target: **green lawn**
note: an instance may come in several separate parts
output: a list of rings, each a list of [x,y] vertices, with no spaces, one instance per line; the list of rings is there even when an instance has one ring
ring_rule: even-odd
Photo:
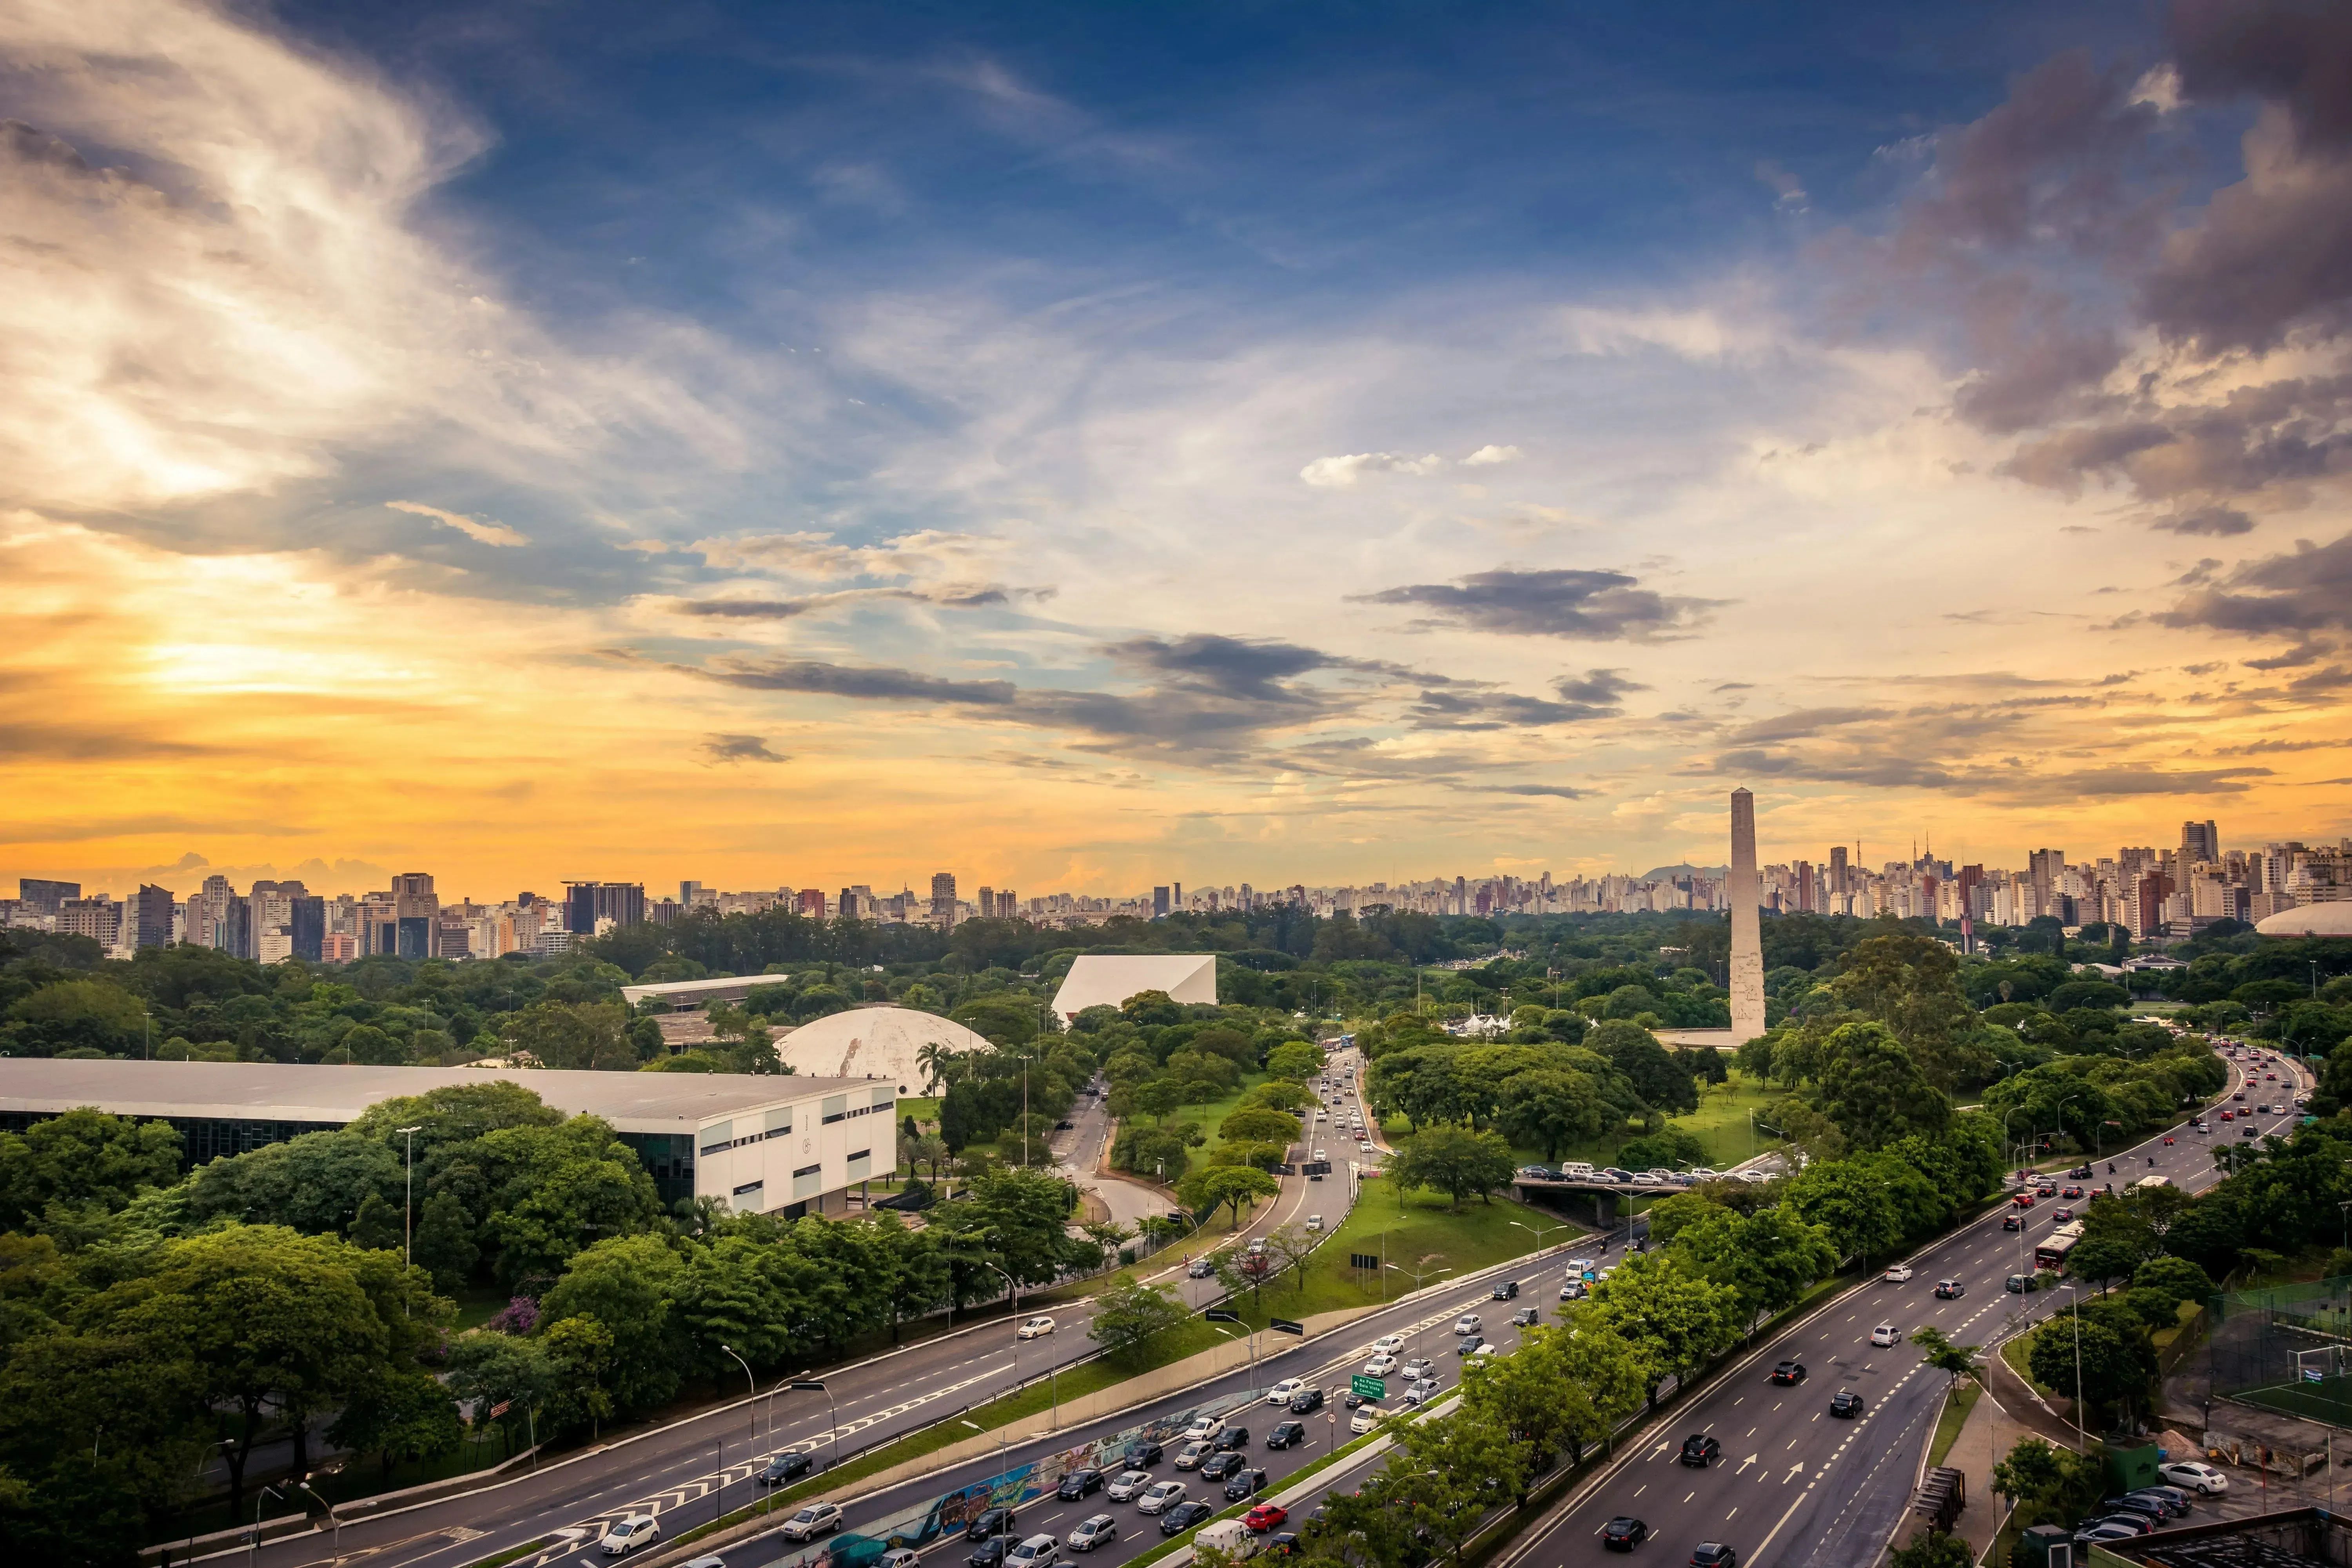
[[[1767,1106],[1785,1092],[1768,1085],[1750,1084],[1735,1068],[1725,1085],[1702,1085],[1700,1106],[1696,1113],[1669,1119],[1668,1125],[1694,1135],[1706,1150],[1706,1163],[1718,1169],[1728,1168],[1777,1145],[1780,1140],[1750,1127],[1750,1111],[1761,1114]],[[1560,1150],[1559,1161],[1580,1161],[1599,1164],[1615,1163],[1615,1152],[1634,1132],[1591,1141]],[[1516,1152],[1528,1163],[1543,1161],[1544,1149],[1522,1147]],[[1402,1133],[1402,1122],[1393,1124],[1396,1132]]]
[[[1931,1440],[1927,1463],[1932,1467],[1944,1464],[1968,1417],[1983,1391],[1979,1384],[1964,1378],[1948,1398]]]
[[[1382,1179],[1365,1181],[1359,1204],[1309,1262],[1303,1290],[1291,1272],[1264,1289],[1257,1302],[1244,1298],[1239,1307],[1246,1320],[1259,1325],[1273,1316],[1300,1321],[1315,1313],[1376,1304],[1416,1288],[1406,1269],[1420,1269],[1422,1282],[1467,1274],[1536,1249],[1538,1235],[1511,1222],[1540,1227],[1545,1242],[1554,1245],[1580,1232],[1576,1226],[1561,1226],[1559,1215],[1500,1198],[1490,1204],[1473,1199],[1454,1214],[1442,1195],[1420,1190],[1407,1191],[1402,1209],[1395,1190]],[[1403,1268],[1386,1271],[1386,1284],[1373,1273],[1350,1268],[1351,1254],[1379,1255]]]
[[[1217,1131],[1218,1125],[1239,1106],[1241,1100],[1251,1089],[1269,1077],[1264,1072],[1245,1072],[1237,1087],[1228,1094],[1206,1104],[1183,1106],[1171,1118],[1171,1121],[1191,1121],[1201,1126],[1208,1140],[1203,1146],[1192,1152],[1192,1169],[1206,1166],[1208,1158],[1223,1142]]]

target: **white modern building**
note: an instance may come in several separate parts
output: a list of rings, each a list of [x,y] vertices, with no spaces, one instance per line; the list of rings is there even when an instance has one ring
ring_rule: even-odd
[[[863,1207],[866,1184],[896,1172],[896,1086],[893,1080],[759,1075],[331,1066],[92,1059],[0,1058],[0,1131],[22,1131],[32,1123],[85,1105],[121,1116],[168,1121],[180,1131],[190,1164],[351,1123],[376,1102],[444,1087],[505,1080],[535,1092],[545,1104],[566,1114],[599,1116],[636,1152],[665,1199],[712,1197],[739,1211],[837,1215]]]
[[[988,1039],[965,1026],[938,1015],[898,1006],[882,1005],[853,1008],[821,1017],[788,1031],[777,1044],[778,1056],[794,1073],[845,1079],[873,1079],[894,1084],[899,1094],[919,1094],[929,1091],[922,1059],[926,1047],[938,1044],[953,1055],[994,1049]]]
[[[1067,1021],[1090,1005],[1118,1006],[1144,991],[1162,991],[1181,1004],[1216,1005],[1216,955],[1204,954],[1087,954],[1076,957],[1052,1003],[1055,1012]]]

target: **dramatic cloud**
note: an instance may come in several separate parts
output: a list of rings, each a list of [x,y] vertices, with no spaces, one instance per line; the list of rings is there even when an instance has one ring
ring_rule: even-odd
[[[1423,689],[1409,710],[1414,728],[1425,730],[1486,731],[1521,727],[1543,727],[1620,716],[1625,693],[1647,689],[1615,669],[1595,668],[1580,678],[1563,676],[1553,683],[1561,700],[1555,701],[1497,691],[1472,683],[1454,682],[1442,689]]]
[[[956,681],[888,667],[849,667],[813,660],[730,656],[714,661],[709,669],[696,672],[725,684],[759,690],[795,692],[857,700],[918,701],[995,708],[1011,705],[1018,696],[1017,689],[1008,680]]]
[[[1301,469],[1298,477],[1309,485],[1320,488],[1352,488],[1366,474],[1393,472],[1412,475],[1428,474],[1444,466],[1445,459],[1433,453],[1418,458],[1383,452],[1318,458]]]
[[[1652,640],[1686,633],[1698,626],[1718,601],[1664,595],[1640,586],[1638,578],[1615,571],[1564,569],[1535,570],[1501,569],[1472,574],[1454,583],[1409,585],[1361,596],[1365,603],[1418,606],[1436,612],[1437,619],[1475,630],[1593,640]]]
[[[786,756],[772,752],[764,738],[757,735],[719,733],[709,736],[701,748],[703,753],[712,763],[730,763],[747,762],[779,763],[791,760]]]
[[[390,509],[431,518],[486,545],[497,547],[518,547],[530,543],[528,536],[510,527],[493,521],[487,522],[467,516],[414,501],[395,500],[385,503]]]
[[[1463,459],[1463,465],[1466,467],[1480,467],[1504,464],[1518,459],[1522,455],[1520,449],[1515,446],[1488,444],[1480,447]]]
[[[2247,562],[2189,595],[2153,618],[2164,625],[2253,635],[2304,633],[2326,629],[2352,630],[2352,532],[2323,546],[2303,540],[2293,552]]]

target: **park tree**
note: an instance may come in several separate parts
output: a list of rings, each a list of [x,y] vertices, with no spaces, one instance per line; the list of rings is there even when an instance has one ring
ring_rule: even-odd
[[[1640,1349],[1645,1363],[1644,1396],[1654,1406],[1658,1391],[1667,1374],[1685,1379],[1738,1340],[1743,1329],[1738,1297],[1731,1288],[1710,1281],[1668,1251],[1638,1255],[1623,1261],[1593,1292],[1599,1320]]]
[[[1627,1019],[1610,1018],[1594,1025],[1584,1037],[1583,1047],[1598,1052],[1617,1071],[1624,1075],[1645,1104],[1661,1112],[1690,1112],[1698,1110],[1697,1090],[1686,1066],[1675,1060],[1649,1030]]]
[[[178,1178],[181,1136],[163,1120],[140,1122],[83,1107],[34,1123],[21,1133],[0,1132],[0,1228],[16,1229],[40,1215],[53,1201],[77,1206],[94,1205],[110,1213],[122,1209],[141,1190],[171,1185]]]
[[[1295,1277],[1295,1289],[1303,1292],[1306,1287],[1307,1268],[1321,1238],[1295,1222],[1278,1226],[1266,1235],[1267,1249],[1280,1268],[1290,1269]]]
[[[1400,1422],[1391,1429],[1394,1449],[1381,1476],[1366,1488],[1410,1534],[1426,1542],[1432,1552],[1461,1565],[1464,1547],[1481,1526],[1486,1510],[1499,1499],[1524,1496],[1528,1462],[1525,1447],[1502,1428],[1465,1410],[1433,1419]]]
[[[1088,1333],[1113,1359],[1138,1359],[1152,1341],[1184,1321],[1190,1311],[1169,1286],[1139,1282],[1132,1274],[1117,1275],[1109,1287],[1098,1294]]]
[[[1956,1388],[1963,1378],[1981,1378],[1982,1371],[1977,1347],[1954,1343],[1939,1328],[1928,1324],[1909,1335],[1911,1342],[1922,1351],[1924,1364],[1947,1373],[1949,1388]]]
[[[2021,1438],[1993,1468],[1991,1489],[2009,1500],[2015,1513],[2014,1523],[2021,1529],[2045,1522],[2070,1522],[2079,1518],[2105,1493],[2105,1461],[2100,1456],[2055,1447],[2037,1436]]]
[[[1423,1188],[1446,1193],[1452,1208],[1457,1211],[1465,1199],[1475,1194],[1491,1202],[1492,1191],[1509,1183],[1515,1169],[1509,1145],[1495,1132],[1477,1133],[1448,1125],[1426,1128],[1401,1147],[1389,1164],[1389,1175],[1401,1193],[1409,1188]]]
[[[1569,1070],[1537,1068],[1519,1072],[1504,1080],[1498,1095],[1497,1118],[1502,1130],[1518,1142],[1542,1148],[1547,1163],[1557,1159],[1561,1148],[1599,1137],[1612,1123],[1611,1109],[1590,1075]]]
[[[1226,1116],[1219,1125],[1220,1136],[1229,1142],[1272,1143],[1284,1151],[1300,1136],[1300,1123],[1297,1118],[1284,1111],[1263,1106],[1252,1106],[1239,1109]]]
[[[1745,1215],[1721,1206],[1678,1229],[1669,1244],[1672,1252],[1709,1280],[1733,1291],[1742,1324],[1752,1324],[1759,1315],[1780,1311],[1798,1301],[1811,1286],[1834,1269],[1838,1253],[1826,1227],[1804,1220],[1784,1204]]]
[[[2146,1392],[2154,1370],[2154,1356],[2139,1335],[2124,1331],[2095,1317],[2082,1314],[2077,1310],[2048,1321],[2034,1335],[2028,1353],[2028,1367],[2036,1382],[2069,1398],[2078,1397],[2087,1405],[2132,1404]],[[2080,1365],[2080,1390],[2075,1377]]]
[[[1246,1165],[1214,1166],[1189,1174],[1179,1185],[1179,1193],[1188,1205],[1197,1209],[1209,1209],[1222,1205],[1230,1210],[1232,1218],[1229,1229],[1237,1229],[1242,1216],[1259,1198],[1274,1196],[1280,1190],[1277,1181],[1266,1172]]]
[[[1947,1531],[1929,1530],[1906,1545],[1893,1550],[1888,1559],[1889,1568],[1974,1568],[1975,1551],[1969,1542]]]
[[[667,1400],[678,1385],[684,1348],[677,1325],[672,1322],[671,1297],[687,1274],[688,1265],[655,1236],[626,1236],[604,1239],[574,1255],[541,1305],[546,1328],[574,1315],[594,1319],[611,1337],[610,1389],[616,1405],[623,1411],[645,1411]]]
[[[1951,1119],[1950,1102],[1919,1068],[1913,1053],[1885,1026],[1875,1023],[1844,1024],[1829,1037],[1821,1075],[1822,1109],[1838,1127],[1853,1149],[1877,1149],[1908,1135],[1936,1136]]]
[[[1268,1053],[1265,1066],[1275,1079],[1302,1082],[1313,1077],[1324,1065],[1324,1054],[1318,1047],[1302,1040],[1290,1040],[1275,1046]]]
[[[1885,1026],[1913,1054],[1920,1071],[1938,1088],[1948,1091],[1955,1082],[1954,1049],[1972,1024],[1975,1014],[1958,983],[1958,957],[1953,949],[1933,936],[1896,933],[1864,939],[1847,951],[1830,986],[1840,1004]]]
[[[501,1037],[509,1051],[526,1052],[547,1068],[580,1070],[635,1070],[640,1063],[635,1047],[626,1034],[631,1019],[622,1004],[545,1002],[508,1016],[501,1026]]]

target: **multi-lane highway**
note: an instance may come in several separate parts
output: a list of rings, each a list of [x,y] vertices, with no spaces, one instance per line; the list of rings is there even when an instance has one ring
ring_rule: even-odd
[[[774,1392],[783,1380],[763,1381],[755,1405],[742,1402],[555,1462],[484,1490],[386,1514],[349,1520],[336,1535],[323,1531],[275,1540],[260,1547],[257,1561],[281,1568],[308,1568],[364,1554],[404,1568],[456,1568],[542,1538],[557,1538],[563,1557],[592,1548],[609,1522],[634,1511],[703,1518],[723,1500],[729,1509],[752,1500],[752,1475],[777,1451],[804,1451],[821,1462],[930,1424],[1090,1353],[1091,1300],[1049,1304],[1055,1331],[1024,1342],[1014,1339],[1015,1320],[1000,1318],[852,1365],[824,1370],[826,1394]],[[1153,1258],[1155,1278],[1175,1288],[1195,1307],[1222,1292],[1215,1280],[1188,1279],[1185,1263],[1212,1247],[1232,1246],[1318,1212],[1336,1229],[1351,1202],[1350,1142],[1332,1150],[1340,1157],[1330,1178],[1285,1177],[1279,1195],[1234,1237],[1213,1220],[1195,1238],[1166,1247]],[[1332,1058],[1333,1100],[1345,1105],[1347,1076],[1358,1058],[1344,1052]]]
[[[2023,1233],[2004,1233],[1999,1211],[1960,1227],[1906,1259],[1911,1278],[1873,1281],[1790,1325],[1715,1378],[1686,1405],[1576,1491],[1503,1559],[1502,1568],[1544,1568],[1603,1562],[1602,1529],[1617,1516],[1643,1520],[1651,1538],[1639,1551],[1662,1563],[1681,1563],[1701,1541],[1728,1544],[1745,1568],[1869,1568],[1899,1523],[1914,1490],[1945,1392],[1945,1379],[1924,1370],[1908,1333],[1932,1324],[1959,1342],[1990,1346],[2073,1300],[2071,1287],[2023,1295],[2005,1290],[2007,1275],[2031,1271],[2031,1247],[2054,1228],[2061,1201],[2044,1199],[2030,1211]],[[2199,1134],[2183,1128],[2097,1159],[2087,1189],[2162,1175],[2184,1190],[2200,1190],[2216,1179],[2213,1146],[2240,1141],[2242,1121]],[[2287,1059],[2242,1054],[2220,1104],[2237,1111],[2269,1102],[2285,1110],[2252,1118],[2258,1131],[2284,1133],[2296,1121],[2291,1104],[2309,1085]],[[1701,1469],[1679,1463],[1681,1440],[1700,1433],[1719,1440],[1722,1458]],[[1844,1390],[1863,1396],[1863,1414],[1848,1419],[1830,1414],[1832,1396]],[[1803,1380],[1788,1385],[1771,1381],[1774,1365],[1784,1359],[1803,1364]],[[1939,1300],[1935,1290],[1941,1280],[1957,1280],[1966,1293]],[[1881,1326],[1895,1331],[1893,1345],[1872,1343]]]

